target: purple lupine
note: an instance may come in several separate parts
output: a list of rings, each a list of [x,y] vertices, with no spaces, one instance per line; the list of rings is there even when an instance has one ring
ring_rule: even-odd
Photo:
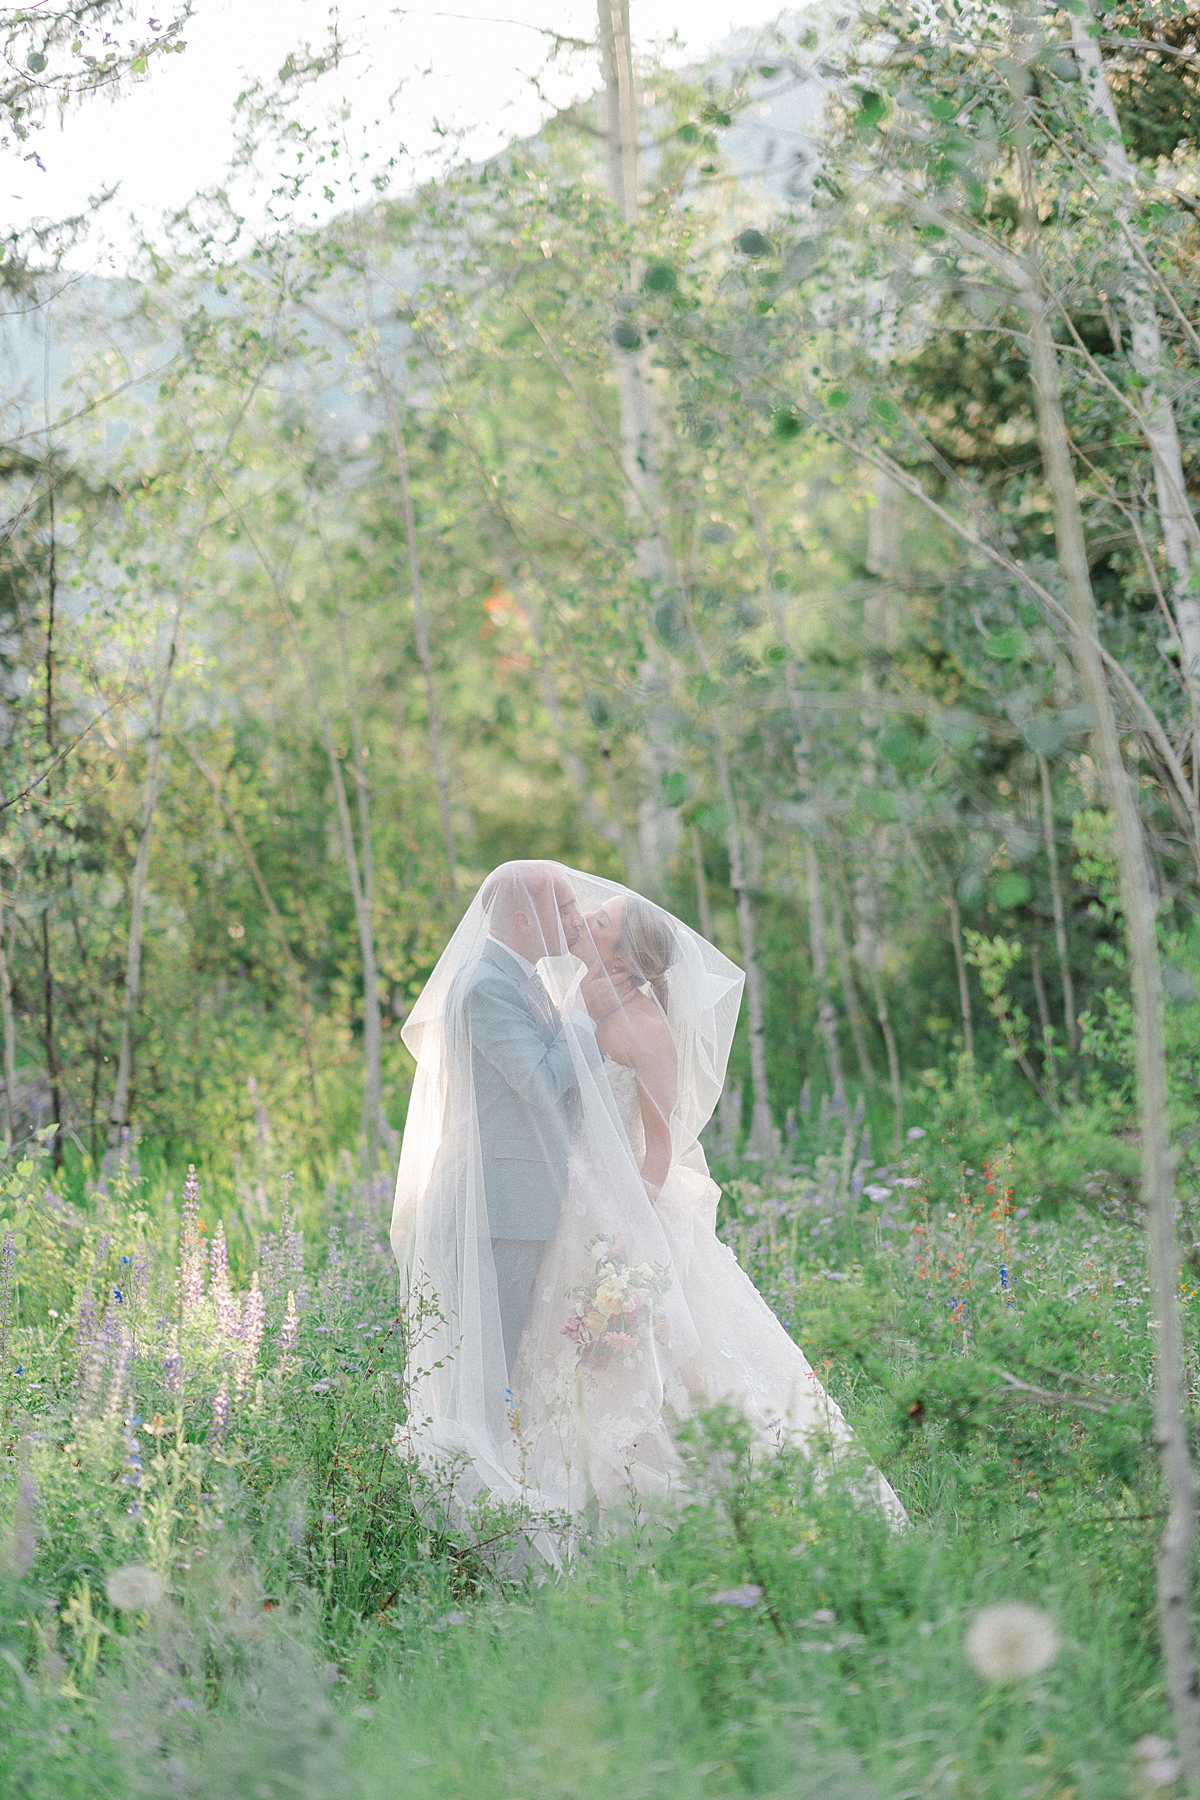
[[[215,1302],[217,1331],[220,1336],[236,1338],[240,1335],[241,1305],[233,1293],[229,1275],[227,1243],[222,1222],[218,1222],[210,1249],[210,1293]]]
[[[78,1295],[75,1326],[75,1344],[77,1364],[76,1381],[81,1382],[90,1363],[97,1339],[99,1324],[94,1296],[91,1287],[87,1286]]]
[[[212,1437],[214,1444],[219,1445],[223,1443],[230,1422],[231,1408],[227,1381],[223,1378],[221,1384],[214,1397],[212,1404]]]
[[[130,1275],[130,1298],[136,1306],[141,1307],[149,1303],[150,1296],[151,1272],[152,1266],[151,1259],[146,1253],[136,1253],[132,1259]]]
[[[12,1323],[16,1283],[16,1258],[17,1254],[15,1233],[11,1229],[6,1232],[0,1247],[0,1362],[7,1362],[8,1338]]]
[[[178,1326],[172,1332],[169,1346],[162,1359],[163,1378],[168,1391],[177,1394],[183,1391],[183,1361],[180,1347]]]
[[[127,1326],[123,1326],[115,1358],[103,1415],[105,1421],[110,1422],[121,1416],[125,1408],[126,1392],[134,1350],[132,1334]]]
[[[244,1299],[242,1317],[242,1336],[243,1348],[238,1359],[236,1390],[239,1398],[243,1395],[253,1373],[262,1340],[265,1322],[265,1301],[259,1285],[258,1274],[253,1272],[250,1288]]]
[[[205,1249],[200,1228],[199,1209],[199,1184],[194,1165],[189,1165],[187,1177],[184,1184],[182,1203],[182,1227],[180,1257],[180,1290],[182,1306],[185,1313],[198,1307],[203,1297]]]
[[[290,1289],[287,1295],[286,1310],[280,1333],[280,1353],[285,1358],[294,1352],[298,1338],[299,1318],[294,1294]]]
[[[131,1517],[138,1518],[142,1515],[139,1498],[142,1485],[143,1469],[140,1444],[134,1432],[141,1421],[130,1413],[124,1420],[123,1439],[125,1454],[123,1484],[135,1490],[128,1511]]]
[[[95,1305],[90,1289],[85,1289],[79,1304],[77,1387],[77,1397],[74,1417],[77,1426],[93,1416],[105,1367],[108,1361],[110,1346],[108,1339],[108,1308],[101,1323],[97,1321]]]
[[[13,1517],[10,1559],[11,1570],[19,1577],[25,1575],[33,1564],[36,1552],[38,1491],[37,1483],[22,1453]]]

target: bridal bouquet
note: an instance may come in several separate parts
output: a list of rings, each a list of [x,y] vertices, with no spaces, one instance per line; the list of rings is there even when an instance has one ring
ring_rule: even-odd
[[[657,1300],[670,1287],[670,1277],[664,1266],[645,1263],[631,1266],[621,1259],[616,1241],[600,1235],[589,1244],[594,1265],[590,1280],[570,1292],[575,1304],[561,1332],[577,1345],[579,1365],[601,1371],[616,1363],[631,1366],[641,1358],[644,1340],[661,1331],[664,1323]]]

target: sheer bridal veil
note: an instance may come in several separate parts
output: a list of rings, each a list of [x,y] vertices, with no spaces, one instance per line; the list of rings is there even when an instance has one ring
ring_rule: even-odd
[[[665,1266],[672,1252],[643,1184],[639,1158],[579,994],[589,914],[630,895],[620,884],[550,862],[507,863],[490,875],[454,933],[401,1034],[417,1065],[401,1151],[392,1229],[392,1245],[409,1282],[410,1308],[424,1315],[411,1358],[409,1440],[421,1459],[455,1464],[460,1505],[482,1496],[554,1508],[575,1504],[549,1460],[530,1456],[514,1411],[515,1343],[512,1322],[529,1294],[533,1320],[543,1299],[534,1291],[535,1269],[548,1254],[581,1181],[601,1200],[605,1231],[628,1268]],[[711,1211],[717,1199],[699,1139],[722,1090],[744,982],[741,971],[682,921],[659,912],[672,948],[665,990],[667,1019],[678,1057],[678,1098],[670,1125],[673,1188]],[[667,1291],[657,1306],[657,1326],[640,1348],[639,1394],[649,1406],[663,1399],[695,1339],[681,1294]]]

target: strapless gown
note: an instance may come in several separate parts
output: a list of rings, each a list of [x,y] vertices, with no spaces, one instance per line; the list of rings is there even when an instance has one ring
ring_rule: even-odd
[[[683,1492],[686,1472],[675,1441],[679,1425],[700,1410],[725,1402],[748,1421],[763,1446],[791,1443],[810,1456],[825,1447],[844,1457],[854,1440],[842,1413],[715,1229],[720,1189],[705,1172],[676,1162],[655,1203],[615,1205],[600,1174],[578,1147],[571,1153],[567,1190],[558,1229],[543,1258],[512,1379],[511,1414],[524,1480],[546,1500],[573,1513],[604,1518],[636,1504],[666,1500]],[[616,1109],[639,1165],[645,1146],[633,1068],[605,1061]],[[907,1519],[887,1481],[868,1468],[856,1481],[899,1527]]]

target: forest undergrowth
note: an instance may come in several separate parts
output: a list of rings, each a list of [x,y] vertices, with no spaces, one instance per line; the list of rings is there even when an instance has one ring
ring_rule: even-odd
[[[0,1599],[0,1792],[42,1800],[89,1796],[477,1796],[952,1795],[1038,1800],[1173,1791],[1175,1777],[1154,1625],[1154,1546],[1162,1511],[1149,1404],[1152,1344],[1140,1222],[1121,1181],[1099,1172],[1067,1203],[1024,1192],[1013,1144],[982,1145],[997,1118],[960,1083],[957,1131],[948,1096],[900,1161],[876,1164],[860,1118],[805,1119],[779,1162],[726,1169],[723,1231],[903,1499],[913,1523],[899,1534],[853,1492],[854,1472],[790,1456],[754,1457],[740,1421],[718,1413],[690,1422],[680,1437],[689,1480],[670,1519],[651,1518],[631,1492],[628,1519],[577,1552],[561,1578],[513,1577],[514,1519],[486,1520],[474,1545],[450,1528],[443,1500],[404,1453],[406,1330],[381,1202],[344,1174],[319,1194],[237,1194],[119,1173],[73,1201],[56,1193],[48,1155],[26,1157],[3,1186],[0,1334],[5,1454]],[[967,1662],[963,1638],[981,1607],[1016,1599],[1042,1608],[1061,1640],[1052,1666],[1028,1678],[988,1683]],[[1195,1326],[1200,1294],[1185,1280],[1186,1311]]]

